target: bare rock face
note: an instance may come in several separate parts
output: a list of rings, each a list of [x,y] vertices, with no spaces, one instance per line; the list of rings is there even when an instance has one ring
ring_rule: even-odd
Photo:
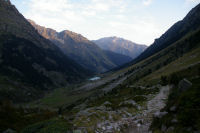
[[[178,85],[180,93],[181,92],[183,92],[189,89],[192,85],[192,83],[186,79],[184,79],[180,81]]]

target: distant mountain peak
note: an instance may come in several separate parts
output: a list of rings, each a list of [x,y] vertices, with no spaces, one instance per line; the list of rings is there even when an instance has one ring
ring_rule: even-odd
[[[114,52],[125,55],[130,57],[135,58],[143,52],[147,47],[148,46],[144,45],[137,44],[133,42],[120,37],[112,36],[110,37],[105,37],[95,41],[92,41],[95,43],[100,47],[103,49],[112,51],[113,52]]]

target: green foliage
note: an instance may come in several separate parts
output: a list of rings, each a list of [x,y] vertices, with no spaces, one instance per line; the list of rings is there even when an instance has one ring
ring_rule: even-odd
[[[72,125],[65,121],[66,120],[58,119],[53,119],[51,120],[45,121],[34,124],[27,127],[20,132],[21,133],[65,133],[72,132]]]
[[[200,66],[198,69],[198,74],[200,77]]]
[[[161,76],[161,84],[163,85],[167,85],[168,82],[167,77],[168,76]]]
[[[169,83],[172,84],[177,85],[181,78],[175,73],[174,73],[170,75],[169,78]]]

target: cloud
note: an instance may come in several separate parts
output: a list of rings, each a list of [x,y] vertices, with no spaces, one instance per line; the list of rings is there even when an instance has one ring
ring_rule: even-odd
[[[23,14],[27,18],[33,20],[40,25],[50,28],[52,28],[58,31],[66,30],[70,30],[81,34],[91,40],[100,39],[98,38],[109,36],[117,36],[125,38],[133,41],[139,43],[147,44],[151,44],[157,36],[158,37],[163,32],[163,28],[160,27],[157,21],[155,21],[151,18],[145,18],[145,16],[151,16],[148,14],[138,14],[139,9],[143,7],[141,3],[136,3],[132,0],[81,0],[77,1],[71,0],[29,0],[26,3],[27,10]],[[145,0],[143,4],[147,5],[151,4],[152,0]]]
[[[146,6],[150,5],[151,4],[153,0],[143,0],[143,4]]]
[[[71,30],[75,29],[73,27],[80,25],[80,23],[85,23],[83,22],[88,21],[87,19],[92,17],[99,18],[103,18],[103,16],[105,20],[104,14],[108,14],[111,13],[111,10],[116,9],[117,12],[119,13],[123,12],[126,3],[121,0],[95,0],[79,1],[75,2],[72,0],[39,0],[41,1],[35,0],[29,0],[29,2],[26,2],[28,8],[27,12],[24,13],[25,17],[32,19],[38,23],[45,26],[54,28],[59,31],[65,28],[72,28]],[[66,24],[62,25],[61,25],[64,21],[65,23]]]
[[[104,3],[96,3],[96,4],[91,6],[90,9],[101,11],[108,11],[110,8],[110,6]]]
[[[41,1],[35,0],[30,0],[30,2],[28,4],[29,10],[26,12],[24,14],[26,18],[32,19],[38,23],[47,27],[55,28],[57,30],[63,30],[66,28],[72,28],[74,24],[75,25],[78,25],[78,23],[85,21],[85,20],[78,11],[75,10],[77,7],[71,3],[67,0],[39,0]]]

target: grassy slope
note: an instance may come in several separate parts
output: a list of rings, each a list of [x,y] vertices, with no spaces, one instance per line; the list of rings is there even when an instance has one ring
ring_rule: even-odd
[[[172,62],[166,66],[145,77],[140,80],[139,84],[144,84],[146,82],[156,83],[161,77],[162,76],[168,76],[175,72],[183,70],[191,66],[196,64],[196,65],[200,63],[200,48],[197,48],[181,57],[182,58],[178,58],[176,61]]]
[[[42,107],[53,108],[53,109],[64,106],[68,106],[78,101],[79,100],[84,99],[88,97],[97,90],[87,91],[75,91],[71,89],[67,88],[59,88],[48,94],[43,98],[35,102],[33,102],[30,104],[28,104],[34,107],[37,106]]]

